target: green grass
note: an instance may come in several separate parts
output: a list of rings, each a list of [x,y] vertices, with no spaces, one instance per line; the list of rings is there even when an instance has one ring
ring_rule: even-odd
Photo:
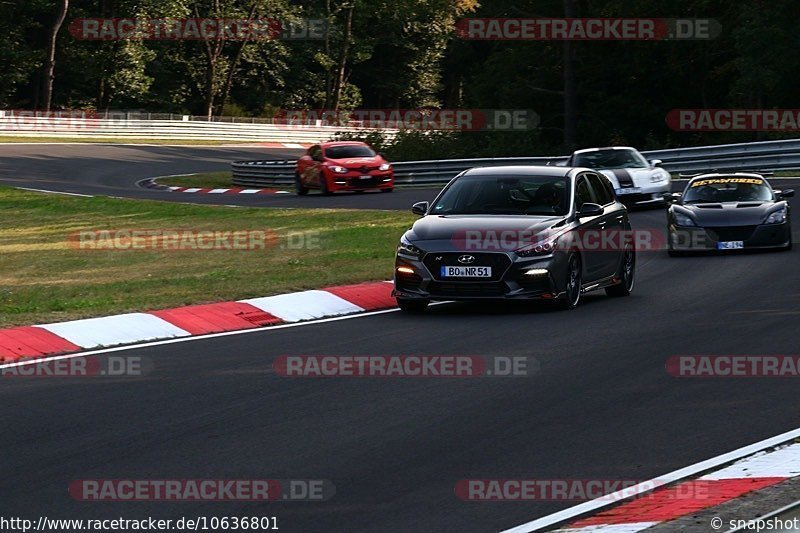
[[[208,302],[232,300],[391,277],[395,242],[415,218],[410,214],[382,211],[312,210],[228,208],[103,198],[81,198],[33,193],[0,187],[0,327],[51,322]],[[241,251],[85,250],[69,244],[69,235],[82,230],[114,230],[118,229],[203,230],[266,230],[278,236],[274,245],[263,250]],[[289,247],[288,242],[300,243],[302,234],[312,246]],[[292,242],[287,239],[290,233],[296,236]]]
[[[187,187],[214,188],[232,188],[232,171],[223,171],[221,172],[214,172],[194,174],[185,176],[167,177],[156,180],[158,184],[170,186]]]

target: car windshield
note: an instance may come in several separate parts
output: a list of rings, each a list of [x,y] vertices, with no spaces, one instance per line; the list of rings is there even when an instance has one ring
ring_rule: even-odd
[[[462,177],[450,186],[432,208],[431,213],[440,215],[469,214],[496,214],[558,216],[568,213],[569,188],[567,179],[548,176],[526,176],[522,177],[506,176],[484,176],[479,177]]]
[[[608,149],[582,153],[576,155],[573,166],[597,169],[636,168],[645,168],[649,166],[646,160],[637,151],[628,149]]]
[[[726,177],[695,180],[691,183],[684,195],[683,203],[711,203],[753,201],[767,201],[773,198],[772,190],[763,179],[748,177]]]
[[[333,146],[325,149],[325,154],[327,158],[334,159],[342,159],[364,157],[373,157],[377,154],[372,149],[364,145],[345,145],[341,146]]]

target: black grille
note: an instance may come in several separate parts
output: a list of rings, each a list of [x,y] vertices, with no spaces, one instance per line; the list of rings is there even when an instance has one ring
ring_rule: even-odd
[[[652,200],[652,194],[636,193],[632,194],[618,195],[617,197],[620,202],[627,203],[634,203],[644,201]]]
[[[374,187],[380,184],[383,180],[379,177],[372,177],[368,179],[353,178],[348,180],[348,186],[358,188],[363,188]]]
[[[749,239],[753,234],[757,227],[758,226],[738,226],[734,227],[706,228],[706,231],[714,238],[718,241],[744,241]]]
[[[490,278],[474,279],[475,283],[500,280],[512,262],[506,254],[498,253],[478,253],[460,252],[458,253],[428,253],[423,260],[424,263],[436,280],[442,280],[441,275],[441,266],[487,266],[492,267],[492,275]],[[458,261],[459,257],[466,255],[476,258],[474,262],[466,264]],[[473,279],[464,279],[461,284],[465,282],[472,283]],[[444,281],[451,281],[451,278],[445,278]]]
[[[428,292],[433,295],[449,297],[488,297],[503,296],[507,291],[507,287],[503,282],[485,283],[460,283],[438,282],[434,281],[429,283],[428,288]]]

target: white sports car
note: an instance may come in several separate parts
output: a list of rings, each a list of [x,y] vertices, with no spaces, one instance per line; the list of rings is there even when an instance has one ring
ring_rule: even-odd
[[[566,162],[566,166],[573,167],[585,167],[600,171],[610,180],[620,201],[629,205],[640,205],[661,204],[665,203],[663,195],[671,192],[671,176],[665,169],[661,168],[661,160],[647,161],[642,154],[632,147],[609,147],[607,148],[592,148],[575,151]]]

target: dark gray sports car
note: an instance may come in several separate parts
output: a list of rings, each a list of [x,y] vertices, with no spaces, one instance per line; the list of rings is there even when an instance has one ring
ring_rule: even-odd
[[[790,206],[785,199],[794,196],[794,190],[775,191],[762,175],[750,173],[734,173],[730,174],[705,174],[692,177],[683,192],[665,196],[672,204],[668,211],[668,253],[674,256],[693,251],[765,249],[769,248],[790,249],[792,245]]]
[[[550,300],[567,309],[575,308],[584,292],[602,288],[611,296],[627,296],[633,290],[636,257],[627,210],[616,198],[610,181],[598,172],[584,168],[509,166],[470,169],[455,177],[431,204],[423,202],[414,205],[412,211],[422,216],[402,237],[396,253],[394,296],[402,310],[422,312],[431,300],[534,299]]]

